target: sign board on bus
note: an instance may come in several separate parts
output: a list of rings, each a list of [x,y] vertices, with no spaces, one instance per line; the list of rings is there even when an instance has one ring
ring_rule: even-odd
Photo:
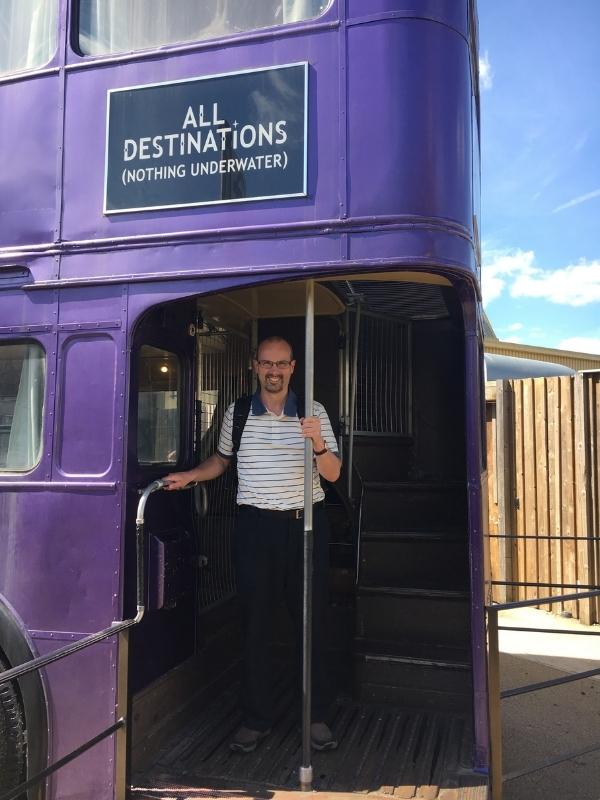
[[[308,66],[305,62],[163,83],[108,90],[104,213],[109,214],[280,198],[306,196],[307,102]]]

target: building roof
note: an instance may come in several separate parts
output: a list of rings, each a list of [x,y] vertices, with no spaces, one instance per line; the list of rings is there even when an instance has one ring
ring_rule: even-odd
[[[484,350],[486,354],[494,354],[511,357],[523,360],[531,360],[550,363],[556,365],[564,365],[574,371],[600,369],[600,355],[543,347],[538,347],[510,342],[505,342],[495,338],[486,337],[484,339]]]

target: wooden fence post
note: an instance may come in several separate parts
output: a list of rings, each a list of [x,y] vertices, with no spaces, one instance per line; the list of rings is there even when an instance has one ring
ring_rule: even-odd
[[[593,543],[589,538],[592,534],[592,515],[591,498],[592,494],[590,460],[590,424],[588,398],[588,379],[579,372],[574,379],[575,483],[577,552],[577,583],[595,585],[594,550]],[[579,602],[578,616],[581,622],[588,625],[595,622],[595,605],[590,599]]]
[[[498,507],[498,532],[502,535],[512,535],[516,534],[513,446],[514,430],[512,392],[509,382],[498,380],[496,384],[496,468]],[[513,581],[513,553],[515,540],[508,539],[499,539],[498,553],[499,581]],[[501,587],[498,596],[499,602],[508,602],[514,599],[515,593],[510,586]]]

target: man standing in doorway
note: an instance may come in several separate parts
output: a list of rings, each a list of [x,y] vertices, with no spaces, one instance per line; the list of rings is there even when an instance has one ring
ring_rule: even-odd
[[[237,455],[238,488],[237,501],[239,507],[234,538],[234,554],[237,582],[244,615],[244,661],[241,701],[244,721],[229,745],[233,751],[251,752],[270,731],[274,720],[273,679],[269,645],[276,604],[283,598],[295,624],[297,639],[301,642],[302,615],[304,467],[304,440],[309,437],[313,443],[313,519],[314,541],[313,564],[313,693],[311,739],[314,749],[335,749],[337,743],[324,719],[331,697],[325,655],[328,582],[328,525],[323,505],[324,495],[319,476],[331,482],[338,479],[341,466],[337,445],[327,413],[322,405],[315,402],[312,414],[298,419],[298,401],[289,384],[296,365],[290,344],[284,338],[272,336],[260,343],[253,363],[260,387],[252,398],[248,415],[239,443],[234,443],[234,403],[225,412],[216,453],[191,470],[167,475],[165,479],[167,490],[181,489],[191,482],[212,480],[225,472],[235,455],[235,444],[239,444]]]

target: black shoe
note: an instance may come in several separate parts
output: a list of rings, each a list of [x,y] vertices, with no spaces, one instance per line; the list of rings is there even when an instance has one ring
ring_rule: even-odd
[[[249,753],[255,750],[260,741],[270,734],[271,730],[259,731],[248,728],[242,725],[236,732],[229,746],[231,751],[245,753]]]
[[[311,723],[311,743],[313,748],[320,751],[333,750],[338,747],[338,743],[327,724],[321,722]]]

